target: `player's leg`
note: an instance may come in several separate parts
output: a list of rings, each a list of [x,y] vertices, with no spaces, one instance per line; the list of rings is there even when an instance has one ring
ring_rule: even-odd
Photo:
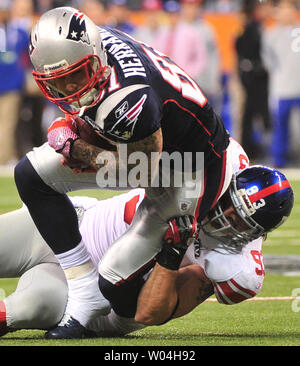
[[[164,235],[168,228],[167,222],[175,216],[192,215],[202,220],[219,197],[226,189],[230,182],[232,169],[230,155],[232,150],[228,147],[228,152],[210,168],[203,178],[203,184],[196,184],[196,188],[191,196],[191,182],[185,181],[183,187],[175,188],[147,189],[147,196],[139,207],[130,228],[109,248],[99,265],[99,286],[102,293],[110,302],[112,307],[117,314],[124,317],[133,317],[136,311],[136,300],[143,283],[140,274],[154,264],[155,256],[161,251]]]
[[[33,219],[42,236],[56,255],[72,249],[80,242],[81,238],[79,231],[77,217],[74,208],[66,194],[68,192],[80,189],[97,188],[95,174],[74,174],[71,169],[61,164],[62,155],[57,154],[47,143],[27,154],[17,165],[15,171],[15,180],[21,198],[28,208]]]
[[[46,244],[40,235],[33,222],[28,211],[24,205],[23,208],[0,215],[0,278],[7,278],[20,277],[25,271],[42,262],[49,262],[58,263],[52,251]]]
[[[9,331],[20,329],[48,329],[55,326],[62,318],[66,307],[68,295],[68,288],[64,273],[58,263],[42,263],[35,266],[24,273],[19,280],[16,291],[3,300],[5,311],[6,325]]]
[[[33,222],[27,209],[23,208],[1,215],[0,216],[0,278],[9,278],[20,277],[17,290],[5,299],[0,302],[0,334],[3,335],[8,331],[7,327],[12,329],[21,328],[42,328],[45,326],[53,326],[61,319],[67,300],[67,285],[64,274],[57,261],[53,253],[44,241],[38,232]]]
[[[80,189],[97,188],[96,179],[96,174],[91,173],[79,174],[74,174],[71,169],[61,164],[61,155],[56,153],[47,143],[30,152],[18,164],[15,170],[15,179],[20,196],[27,207],[38,229],[55,254],[65,272],[68,281],[70,281],[69,291],[78,293],[77,289],[86,290],[81,292],[85,300],[90,299],[91,307],[84,313],[80,310],[80,306],[69,309],[69,303],[66,311],[72,311],[71,315],[84,326],[91,316],[102,314],[102,299],[98,290],[98,276],[82,240],[79,230],[77,216],[73,206],[65,193],[71,191]]]

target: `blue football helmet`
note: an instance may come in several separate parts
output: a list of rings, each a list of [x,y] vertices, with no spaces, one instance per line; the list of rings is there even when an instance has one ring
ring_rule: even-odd
[[[200,225],[204,233],[209,236],[217,239],[227,246],[235,248],[240,247],[262,236],[278,227],[287,219],[291,212],[294,201],[294,196],[292,188],[286,177],[280,171],[264,166],[256,165],[244,169],[234,174],[229,187],[216,205],[210,212],[208,216]]]

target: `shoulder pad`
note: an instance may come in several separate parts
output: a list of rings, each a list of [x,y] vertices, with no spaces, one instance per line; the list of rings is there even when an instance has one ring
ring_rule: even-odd
[[[106,98],[99,106],[97,110],[95,121],[96,125],[102,130],[104,129],[104,122],[107,117],[118,104],[131,93],[137,90],[144,88],[149,88],[149,85],[143,84],[135,84],[123,88],[115,92]]]

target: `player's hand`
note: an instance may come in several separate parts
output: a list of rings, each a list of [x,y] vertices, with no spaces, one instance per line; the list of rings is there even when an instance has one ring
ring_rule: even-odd
[[[194,217],[190,215],[185,215],[183,216],[177,217],[170,221],[169,222],[169,228],[166,233],[163,239],[163,243],[161,252],[157,255],[157,262],[162,266],[170,270],[178,270],[178,269],[183,258],[189,245],[194,241],[198,233],[198,226],[196,221]]]
[[[76,140],[80,138],[77,132],[76,124],[73,118],[67,115],[66,118],[59,118],[55,120],[49,128],[47,137],[49,145],[58,153],[60,153],[67,159],[71,157],[71,150],[73,145]]]
[[[169,222],[169,228],[164,237],[164,243],[170,245],[181,247],[186,249],[191,243],[196,236],[198,228],[197,223],[194,217],[190,215],[180,216],[175,218]]]

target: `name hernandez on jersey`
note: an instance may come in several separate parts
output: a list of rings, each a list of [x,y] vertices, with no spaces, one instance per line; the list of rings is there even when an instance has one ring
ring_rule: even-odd
[[[229,141],[228,134],[219,116],[215,114],[198,85],[178,66],[166,56],[150,47],[135,40],[123,33],[107,27],[99,27],[103,46],[106,50],[111,72],[109,83],[104,88],[98,105],[85,111],[82,117],[88,122],[93,121],[103,135],[115,142],[126,143],[142,140],[161,128],[163,135],[163,150],[170,153],[174,151],[189,152],[204,152],[206,161],[210,160],[214,156],[219,157],[221,153],[228,145]]]
[[[145,77],[147,76],[146,71],[140,58],[130,46],[110,32],[105,28],[100,28],[100,32],[104,48],[108,48],[108,52],[118,61],[121,68],[124,74],[125,79],[132,76],[140,76]]]

